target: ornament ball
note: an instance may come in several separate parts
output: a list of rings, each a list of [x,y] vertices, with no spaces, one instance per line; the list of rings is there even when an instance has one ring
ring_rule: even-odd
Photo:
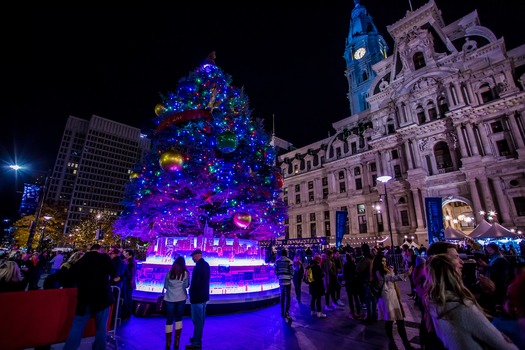
[[[179,171],[181,170],[183,166],[184,160],[183,156],[179,153],[175,151],[171,150],[170,150],[161,154],[159,161],[160,166],[165,170],[170,171]]]

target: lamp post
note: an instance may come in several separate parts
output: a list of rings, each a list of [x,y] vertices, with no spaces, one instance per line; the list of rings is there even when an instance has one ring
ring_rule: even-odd
[[[391,180],[392,178],[393,177],[386,175],[381,176],[377,177],[377,181],[378,181],[382,182],[384,186],[385,196],[385,202],[387,215],[388,227],[390,237],[391,241],[391,250],[392,256],[394,253],[394,246],[392,230],[391,223],[389,206],[387,190],[387,182]]]
[[[96,215],[98,229],[97,227],[96,231],[95,240],[103,240],[103,235],[101,219],[102,219],[102,213],[101,215],[100,213]]]
[[[53,216],[43,216],[44,220],[44,225],[42,229],[39,245],[39,250],[41,250],[42,249],[45,237],[45,235],[46,227],[50,219],[51,221],[52,217]]]
[[[32,250],[32,246],[35,234],[42,211],[45,199],[47,195],[50,180],[51,176],[51,172],[49,170],[45,178],[44,184],[38,191],[39,193],[35,212],[35,216],[34,220],[30,224],[29,232],[27,244],[27,251],[29,254]],[[19,171],[23,169],[23,167],[17,164],[9,165],[9,167],[15,171],[17,176]]]

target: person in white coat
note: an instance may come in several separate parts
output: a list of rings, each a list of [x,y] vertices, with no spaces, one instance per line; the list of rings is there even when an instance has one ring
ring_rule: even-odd
[[[395,281],[400,281],[405,280],[411,272],[411,268],[402,275],[398,275],[394,274],[392,266],[387,266],[387,259],[383,254],[379,253],[375,257],[373,261],[372,271],[374,282],[383,287],[377,304],[378,312],[378,320],[385,320],[385,331],[389,341],[389,350],[394,350],[398,349],[393,336],[393,325],[395,320],[398,332],[402,340],[406,350],[410,350],[414,349],[411,345],[406,332],[404,320],[405,315],[402,306],[400,293]]]
[[[426,322],[427,326],[434,328],[437,335],[447,350],[480,350],[484,349],[501,350],[517,350],[518,348],[491,323],[471,292],[463,284],[462,277],[456,266],[454,259],[448,254],[437,254],[428,259],[425,265],[426,275],[424,301],[428,311]]]
[[[189,286],[189,273],[187,269],[184,257],[178,256],[175,260],[170,270],[166,275],[164,283],[163,292],[165,289],[164,300],[166,303],[166,324],[165,328],[166,338],[166,350],[170,350],[173,330],[173,324],[175,321],[175,335],[174,348],[178,349],[180,345],[180,340],[182,332],[182,320],[187,298],[187,289]]]

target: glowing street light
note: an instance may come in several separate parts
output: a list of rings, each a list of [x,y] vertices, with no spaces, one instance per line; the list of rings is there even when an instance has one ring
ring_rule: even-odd
[[[377,181],[378,181],[382,182],[384,186],[385,196],[385,202],[387,215],[388,227],[391,243],[391,253],[394,254],[394,244],[392,230],[391,223],[389,206],[387,190],[387,182],[391,180],[392,178],[391,176],[386,175],[377,177]]]

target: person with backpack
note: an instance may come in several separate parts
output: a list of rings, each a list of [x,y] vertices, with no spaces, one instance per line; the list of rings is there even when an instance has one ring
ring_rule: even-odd
[[[328,316],[322,312],[321,304],[321,300],[325,293],[324,274],[322,270],[320,265],[321,261],[321,257],[317,256],[313,258],[313,259],[310,265],[305,272],[306,275],[311,270],[313,281],[309,285],[309,293],[312,297],[310,303],[311,315],[320,318],[325,318]]]

